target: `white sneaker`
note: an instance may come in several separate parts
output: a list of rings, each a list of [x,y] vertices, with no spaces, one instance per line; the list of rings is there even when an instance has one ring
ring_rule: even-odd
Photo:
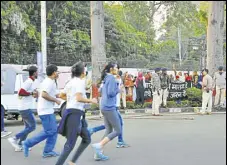
[[[8,139],[8,140],[10,143],[14,148],[19,150],[20,146],[21,145],[18,145],[17,139],[15,137],[11,137],[9,138]]]
[[[1,133],[1,138],[5,137],[11,134],[13,132],[3,131]]]
[[[15,148],[15,152],[23,152],[23,147],[21,146],[18,147],[20,148]],[[29,151],[31,151],[31,148],[29,148]]]

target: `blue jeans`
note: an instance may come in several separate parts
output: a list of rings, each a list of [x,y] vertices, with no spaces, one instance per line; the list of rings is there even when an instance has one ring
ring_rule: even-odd
[[[3,106],[1,104],[1,132],[4,131],[4,112],[5,110]]]
[[[56,116],[53,114],[50,114],[46,115],[41,115],[39,116],[42,122],[43,129],[40,133],[33,137],[25,141],[25,146],[26,144],[28,148],[30,148],[46,139],[46,142],[43,153],[47,153],[52,152],[55,146],[57,139],[57,125]]]
[[[118,142],[123,142],[123,119],[119,111],[117,110],[119,118],[120,118],[121,128],[121,133],[118,137]]]
[[[119,111],[117,110],[119,118],[120,118],[121,128],[121,133],[118,137],[118,142],[123,142],[123,119]],[[92,130],[94,133],[105,129],[105,125],[102,125],[92,128]]]
[[[21,145],[21,142],[25,140],[27,138],[28,134],[35,130],[36,126],[36,123],[35,118],[33,114],[32,110],[28,109],[30,110],[26,110],[20,111],[20,114],[23,120],[25,127],[25,129],[19,133],[15,135],[16,139],[19,139],[19,143],[17,144]]]

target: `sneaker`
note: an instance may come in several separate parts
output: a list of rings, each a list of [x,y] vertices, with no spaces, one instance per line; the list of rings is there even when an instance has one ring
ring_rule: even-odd
[[[205,113],[203,112],[199,112],[196,114],[201,115],[205,115]]]
[[[12,146],[16,149],[19,149],[21,147],[19,146],[17,141],[19,140],[15,138],[17,137],[11,137],[9,138],[8,139],[8,140]]]
[[[124,142],[118,142],[116,148],[124,148],[131,147],[129,145]]]
[[[94,160],[97,161],[105,161],[109,159],[109,157],[104,155],[104,154],[100,152],[101,153],[98,153],[94,154]]]
[[[2,131],[1,134],[1,138],[8,136],[11,134],[12,134],[12,132],[4,131]]]
[[[25,158],[26,157],[30,156],[29,155],[29,149],[27,145],[26,145],[24,141],[23,140],[22,145]]]
[[[23,152],[23,148],[21,144],[20,148],[15,148],[15,152]],[[31,148],[29,148],[29,151],[31,151]]]
[[[43,158],[52,157],[56,157],[60,155],[60,154],[54,151],[53,151],[46,153],[44,151],[43,155]]]
[[[211,115],[211,112],[206,112],[207,115]]]

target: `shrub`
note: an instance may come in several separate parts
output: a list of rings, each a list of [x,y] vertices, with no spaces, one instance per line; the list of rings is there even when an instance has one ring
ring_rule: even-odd
[[[172,108],[177,107],[177,103],[174,101],[167,101],[167,106],[168,108]]]
[[[190,101],[191,108],[192,107],[201,107],[202,106],[202,102],[200,101]]]
[[[144,108],[152,108],[152,102],[145,102],[144,104]]]
[[[189,101],[198,101],[202,102],[202,90],[194,87],[192,88],[190,88],[186,89],[186,93]]]
[[[189,107],[190,105],[190,104],[189,100],[184,100],[182,101],[181,102],[181,107]]]
[[[126,103],[126,107],[129,109],[134,109],[134,107],[135,103],[131,101],[127,101]]]

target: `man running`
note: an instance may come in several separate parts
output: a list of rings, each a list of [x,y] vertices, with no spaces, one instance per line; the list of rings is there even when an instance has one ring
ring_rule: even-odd
[[[28,134],[35,130],[36,126],[36,123],[34,115],[32,111],[33,104],[34,98],[36,98],[38,97],[38,93],[35,88],[34,83],[35,79],[37,79],[38,72],[36,71],[38,70],[36,66],[32,66],[28,68],[29,76],[29,78],[23,83],[22,87],[19,91],[18,93],[19,99],[19,107],[18,109],[21,116],[23,120],[25,128],[20,132],[13,137],[8,138],[8,140],[15,149],[16,153],[18,151],[22,151],[22,141],[26,140]]]
[[[55,157],[60,155],[54,151],[53,152],[57,139],[57,124],[56,117],[54,113],[54,105],[55,103],[59,105],[61,104],[61,101],[57,99],[58,95],[57,89],[56,82],[55,82],[58,77],[58,69],[56,65],[48,65],[46,69],[47,78],[42,82],[41,87],[40,94],[38,100],[38,106],[37,111],[42,123],[43,129],[40,133],[27,140],[23,142],[22,142],[24,154],[25,157],[28,157],[29,153],[29,148],[30,148],[43,141],[46,140],[46,143],[44,148],[43,155],[44,158],[49,157]]]

